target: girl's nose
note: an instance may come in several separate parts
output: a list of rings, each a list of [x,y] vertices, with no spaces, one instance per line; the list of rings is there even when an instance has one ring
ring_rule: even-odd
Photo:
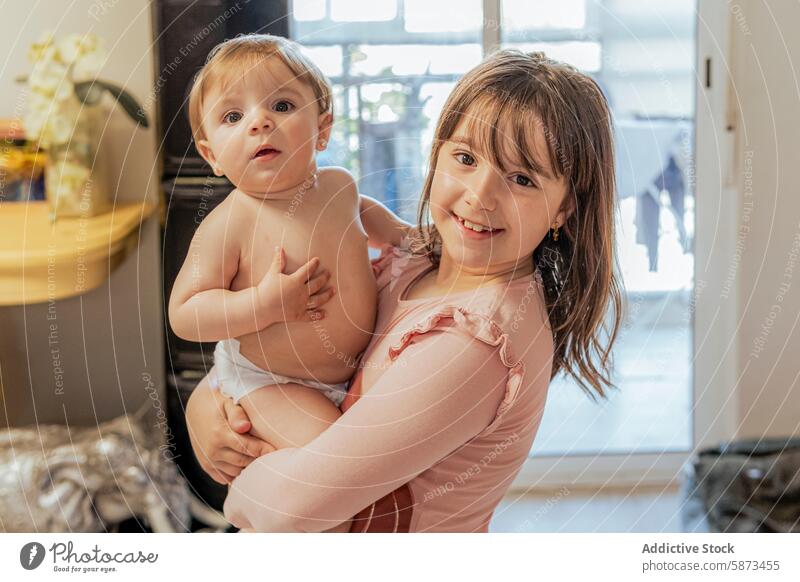
[[[491,171],[486,171],[481,174],[476,174],[476,181],[469,186],[466,198],[466,203],[477,211],[494,211],[496,207],[496,197],[495,193],[497,186]]]

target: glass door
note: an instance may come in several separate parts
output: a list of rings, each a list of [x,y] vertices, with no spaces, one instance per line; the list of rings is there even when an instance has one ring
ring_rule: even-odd
[[[694,121],[695,6],[693,1],[632,2],[628,0],[540,2],[533,11],[531,2],[524,0],[502,0],[502,45],[527,51],[541,50],[592,75],[606,94],[614,117],[619,218],[617,229],[617,245],[627,297],[627,312],[615,347],[613,380],[619,387],[605,402],[593,403],[566,378],[556,378],[551,385],[546,410],[532,455],[664,453],[686,451],[692,448],[692,343],[690,301],[693,289],[694,183],[693,175]]]

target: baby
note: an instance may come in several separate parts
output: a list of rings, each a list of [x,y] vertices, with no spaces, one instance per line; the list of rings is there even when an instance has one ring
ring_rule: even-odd
[[[218,176],[225,175],[236,188],[199,226],[169,299],[169,318],[176,335],[191,341],[217,341],[213,366],[221,391],[243,405],[252,423],[252,433],[278,448],[304,446],[336,420],[356,361],[369,342],[376,315],[376,286],[368,256],[368,237],[373,244],[397,243],[408,226],[377,202],[359,195],[351,174],[340,168],[317,168],[315,156],[327,146],[333,120],[331,89],[326,77],[289,40],[268,35],[244,35],[217,45],[196,78],[189,97],[190,120],[197,149]]]

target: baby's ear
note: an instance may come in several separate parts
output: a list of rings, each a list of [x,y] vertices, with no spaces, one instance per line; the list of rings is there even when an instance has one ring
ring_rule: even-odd
[[[222,170],[218,167],[215,156],[207,140],[201,139],[195,142],[197,151],[212,168],[215,175],[222,176],[223,174]]]
[[[318,145],[322,145],[321,149],[325,149],[329,141],[333,122],[333,114],[327,111],[326,113],[320,114],[318,122]]]

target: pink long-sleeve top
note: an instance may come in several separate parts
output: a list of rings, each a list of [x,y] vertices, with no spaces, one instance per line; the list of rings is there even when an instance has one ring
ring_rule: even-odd
[[[363,355],[338,421],[305,447],[282,449],[254,460],[233,482],[224,506],[225,516],[237,527],[267,532],[319,532],[355,517],[351,531],[487,531],[492,514],[528,455],[541,420],[550,379],[553,351],[552,336],[545,311],[541,285],[534,276],[435,298],[406,299],[408,289],[432,268],[429,260],[389,246],[374,263],[380,295],[375,335]]]

